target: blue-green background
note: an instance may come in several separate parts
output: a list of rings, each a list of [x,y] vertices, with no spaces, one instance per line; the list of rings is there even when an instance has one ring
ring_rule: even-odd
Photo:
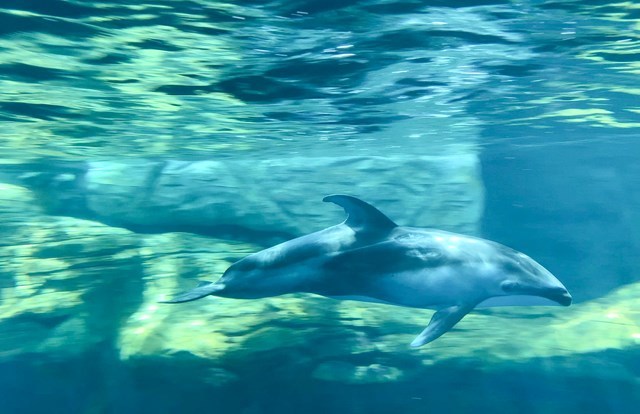
[[[637,305],[640,279],[640,5],[632,1],[595,0],[447,1],[157,1],[1,0],[0,5],[0,183],[4,183],[0,216],[0,342],[0,411],[4,413],[273,413],[277,412],[342,413],[514,412],[525,413],[633,413],[640,404],[640,309]],[[364,168],[364,175],[318,171],[328,190],[335,180],[355,194],[376,187],[380,201],[414,177],[412,157],[477,158],[483,198],[469,201],[483,209],[474,221],[436,219],[448,209],[440,204],[430,225],[473,233],[524,251],[553,271],[573,294],[577,309],[489,314],[475,333],[472,321],[449,334],[463,339],[415,352],[392,341],[396,331],[409,337],[416,328],[385,317],[397,310],[372,304],[377,313],[365,318],[366,352],[346,339],[339,351],[331,352],[343,336],[344,313],[331,319],[325,298],[301,299],[311,307],[281,315],[295,305],[270,302],[261,311],[245,310],[266,328],[284,325],[284,330],[252,339],[217,356],[155,351],[124,357],[119,333],[142,300],[148,257],[185,256],[186,287],[197,277],[200,262],[215,262],[217,272],[242,255],[297,235],[304,225],[243,227],[234,222],[211,226],[199,218],[144,222],[145,212],[134,218],[96,214],[106,208],[87,205],[85,172],[120,164],[128,167],[110,186],[142,185],[140,192],[153,185],[149,171],[163,170],[172,162],[237,162],[236,183],[224,191],[228,198],[238,193],[253,201],[252,224],[261,221],[260,176],[278,173],[278,167],[251,174],[252,164],[293,158],[303,166],[308,158],[339,168],[344,157],[401,161],[393,179],[376,177],[375,168]],[[31,291],[22,302],[20,283],[53,276],[45,290],[82,292],[68,315],[37,304],[42,291]],[[55,277],[55,270],[34,269],[26,258],[60,260],[91,278],[77,286]],[[566,316],[552,340],[530,342],[518,334]],[[80,311],[88,314],[84,336],[59,330]],[[68,217],[100,223],[95,233],[68,228]],[[73,240],[61,248],[24,254],[40,242]],[[308,171],[301,167],[278,179],[285,183],[303,182]],[[341,368],[370,367],[367,378],[338,374]],[[228,303],[224,325],[233,327],[233,311],[246,305]],[[236,250],[224,252],[210,239],[225,240]],[[430,193],[404,188],[428,205]],[[134,257],[122,253],[126,242],[143,253]],[[321,217],[328,208],[318,201],[310,216]],[[282,195],[290,203],[310,197],[303,193]],[[99,253],[86,247],[101,237]],[[56,343],[47,342],[47,332],[56,330]],[[199,341],[203,332],[183,332]],[[82,257],[99,256],[87,266]],[[269,189],[272,203],[281,197]],[[156,251],[151,240],[164,240]]]

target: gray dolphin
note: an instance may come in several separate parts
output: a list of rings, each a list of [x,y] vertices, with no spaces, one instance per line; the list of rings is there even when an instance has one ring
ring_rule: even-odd
[[[544,298],[545,304],[571,305],[572,297],[560,281],[541,265],[526,255],[492,241],[438,230],[398,226],[381,212],[366,202],[348,195],[329,195],[322,200],[342,206],[349,217],[342,223],[277,245],[247,256],[230,266],[217,282],[203,284],[164,303],[178,303],[196,300],[208,295],[244,299],[262,298],[298,292],[312,293],[334,298],[379,302],[408,307],[436,309],[428,325],[412,342],[410,346],[417,347],[433,341],[448,331],[476,306],[523,305],[522,301],[509,299],[529,297]]]

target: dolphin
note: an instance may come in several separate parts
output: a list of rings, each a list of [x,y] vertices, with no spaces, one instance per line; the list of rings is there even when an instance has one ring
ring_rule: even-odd
[[[211,295],[228,298],[249,299],[269,297],[298,292],[312,293],[332,298],[379,302],[407,307],[436,309],[429,324],[411,343],[411,347],[418,347],[433,341],[448,331],[475,307],[484,306],[543,304],[571,305],[572,298],[568,291],[554,275],[528,256],[498,243],[483,239],[439,230],[399,226],[372,205],[352,196],[336,194],[327,196],[322,200],[340,205],[348,215],[343,223],[294,239],[246,256],[229,267],[217,282],[204,282],[192,290],[162,303],[179,303],[192,301]],[[543,299],[541,303],[519,300],[532,297]]]

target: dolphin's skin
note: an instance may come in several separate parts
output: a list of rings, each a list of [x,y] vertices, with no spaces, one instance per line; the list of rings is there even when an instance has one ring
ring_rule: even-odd
[[[526,255],[494,242],[478,238],[436,230],[398,226],[376,208],[357,198],[345,195],[329,195],[322,200],[337,204],[344,208],[349,217],[341,224],[288,241],[245,257],[229,267],[217,282],[203,284],[164,303],[178,303],[192,301],[208,295],[244,299],[262,298],[297,292],[313,293],[333,298],[383,302],[400,306],[437,309],[427,327],[410,345],[416,347],[429,343],[449,330],[477,305],[484,303],[491,306],[491,301],[507,304],[518,304],[503,300],[534,296],[569,307],[573,299],[561,282],[542,266]]]

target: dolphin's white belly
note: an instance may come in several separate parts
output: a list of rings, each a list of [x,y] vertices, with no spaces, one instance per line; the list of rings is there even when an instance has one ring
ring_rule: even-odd
[[[444,306],[448,306],[460,303],[461,299],[467,300],[472,297],[481,294],[482,290],[477,288],[477,280],[473,277],[446,266],[441,268],[402,272],[373,278],[372,283],[364,294],[384,303],[388,303],[402,306],[422,308],[438,308]]]

